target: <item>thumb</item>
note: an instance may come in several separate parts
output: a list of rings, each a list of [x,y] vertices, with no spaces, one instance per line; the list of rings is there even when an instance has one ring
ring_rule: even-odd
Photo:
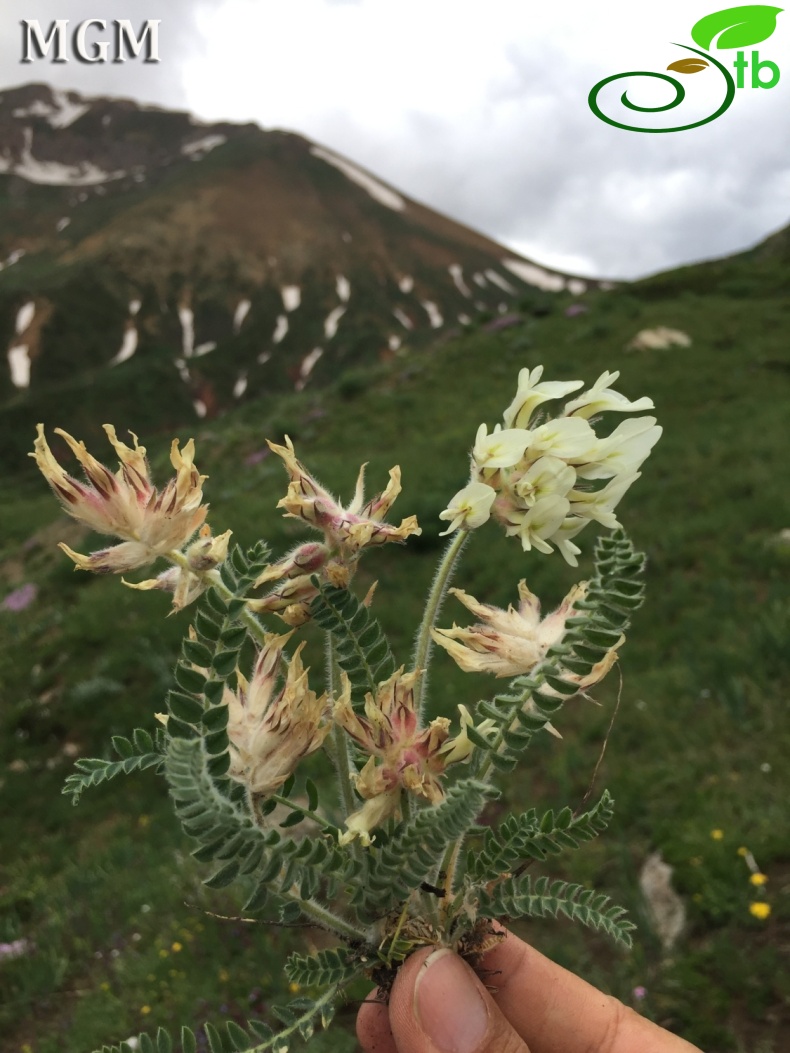
[[[389,1007],[390,1025],[398,1053],[529,1053],[528,1047],[512,1028],[469,965],[446,947],[431,951],[422,951],[409,958],[400,971],[392,989]]]

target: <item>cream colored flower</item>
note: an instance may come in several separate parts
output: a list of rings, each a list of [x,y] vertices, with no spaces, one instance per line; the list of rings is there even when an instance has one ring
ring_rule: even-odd
[[[495,490],[484,483],[473,481],[453,496],[447,509],[439,514],[439,519],[450,520],[450,526],[439,535],[444,536],[460,528],[467,530],[475,529],[487,521],[490,516],[491,507],[497,495]]]
[[[566,497],[576,481],[576,473],[573,467],[556,457],[544,456],[537,460],[521,475],[513,478],[512,489],[526,508],[531,508],[541,499],[550,495]]]
[[[520,461],[530,441],[530,433],[520,428],[502,430],[501,425],[496,425],[493,432],[488,436],[486,424],[481,424],[478,430],[472,456],[474,464],[479,470],[511,467]]]
[[[576,536],[588,525],[590,520],[574,516],[564,519],[556,531],[552,536],[551,540],[568,564],[574,567],[578,566],[577,556],[581,553],[581,549],[573,543],[571,539]]]
[[[121,538],[122,544],[84,556],[64,545],[60,546],[80,569],[108,572],[122,572],[144,566],[188,542],[206,518],[207,506],[202,505],[202,484],[204,479],[194,466],[194,444],[191,439],[181,451],[176,439],[171,446],[171,462],[177,473],[159,493],[151,482],[144,449],[133,434],[134,447],[130,448],[118,439],[112,425],[104,425],[104,429],[119,458],[119,471],[113,473],[89,454],[84,444],[61,429],[54,429],[67,443],[81,465],[88,480],[87,485],[68,475],[53,456],[46,440],[43,426],[39,423],[33,458],[68,514],[93,530]]]
[[[279,636],[273,634],[267,637],[255,663],[252,679],[248,682],[238,673],[238,689],[234,692],[226,689],[225,700],[229,707],[228,734],[232,746],[230,774],[235,780],[245,783],[254,794],[271,794],[280,787],[294,770],[301,759],[319,749],[330,727],[329,722],[322,723],[327,706],[327,695],[318,696],[308,687],[308,672],[302,664],[301,655],[304,643],[299,646],[289,662],[284,684],[276,691],[284,647],[292,633]]]
[[[609,436],[599,438],[589,420],[606,411],[632,412],[653,407],[650,399],[642,398],[632,402],[607,385],[617,380],[617,372],[604,372],[591,388],[567,403],[559,413],[530,427],[534,411],[545,402],[561,398],[582,387],[582,381],[541,382],[543,366],[521,371],[517,396],[505,412],[502,425],[497,424],[490,435],[485,424],[479,427],[471,458],[470,483],[456,494],[440,518],[451,521],[444,535],[456,529],[472,529],[492,518],[504,526],[507,535],[518,537],[524,549],[552,553],[556,547],[568,564],[575,566],[580,549],[572,541],[593,519],[608,527],[619,526],[613,510],[639,474],[639,468],[662,433],[652,416],[623,421]],[[586,485],[600,480],[611,480],[605,486]]]
[[[390,817],[400,815],[400,805],[401,791],[399,787],[392,791],[379,794],[365,801],[364,805],[345,820],[346,830],[338,838],[339,844],[346,845],[358,837],[363,847],[369,847],[375,839],[370,832],[380,826]]]
[[[586,519],[594,519],[608,529],[615,529],[621,526],[613,511],[633,482],[640,477],[641,472],[614,476],[603,488],[596,490],[573,490],[568,493],[571,514]]]
[[[531,432],[528,452],[532,459],[548,455],[565,460],[570,463],[583,463],[594,458],[599,441],[589,422],[580,418],[570,417],[559,417],[548,421]]]
[[[544,367],[540,365],[531,370],[523,369],[519,372],[517,393],[513,401],[505,411],[503,419],[505,427],[527,428],[534,410],[544,402],[563,397],[583,386],[583,381],[555,382],[539,382],[542,376]]]
[[[505,498],[496,504],[499,520],[506,522],[506,535],[520,537],[523,550],[528,551],[534,548],[549,555],[553,550],[547,539],[552,538],[570,511],[570,503],[567,498],[554,494],[550,494],[543,497],[525,510],[511,507],[505,512]]]
[[[603,412],[636,412],[654,408],[654,403],[649,397],[642,397],[633,402],[606,385],[616,382],[620,375],[619,371],[611,372],[605,371],[597,380],[592,387],[566,404],[563,412],[567,416],[583,417],[587,419]]]
[[[656,417],[643,417],[624,420],[608,437],[599,441],[598,448],[594,457],[586,464],[579,464],[576,469],[579,477],[590,480],[611,478],[616,475],[632,475],[636,473],[662,434],[663,429],[656,425]]]
[[[517,608],[510,606],[505,610],[478,601],[474,597],[460,589],[450,590],[480,622],[467,628],[433,629],[433,640],[445,649],[464,672],[489,672],[498,677],[512,677],[530,672],[545,656],[549,648],[560,642],[565,632],[566,620],[571,616],[575,603],[585,597],[587,584],[575,585],[556,610],[542,619],[540,615],[540,602],[523,580],[518,584],[519,603]]]

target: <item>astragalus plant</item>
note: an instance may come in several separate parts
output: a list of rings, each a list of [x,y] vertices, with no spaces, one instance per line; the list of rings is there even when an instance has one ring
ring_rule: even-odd
[[[601,418],[653,408],[647,397],[632,403],[609,386],[619,375],[606,373],[589,389],[568,400],[583,382],[541,382],[541,367],[520,372],[517,395],[491,433],[482,424],[472,447],[470,480],[441,515],[451,536],[425,603],[413,654],[395,658],[374,613],[379,596],[354,594],[354,575],[362,553],[421,532],[414,516],[394,525],[385,521],[400,490],[400,470],[393,468],[385,491],[366,500],[362,469],[351,504],[342,506],[298,460],[292,444],[271,444],[290,480],[279,506],[314,532],[313,537],[275,560],[262,540],[246,552],[230,546],[230,531],[211,533],[192,441],[171,447],[174,475],[161,491],[153,486],[143,446],[124,444],[109,424],[104,427],[121,464],[114,473],[92,457],[82,443],[59,431],[84,470],[85,483],[67,474],[50,451],[42,426],[32,455],[66,511],[78,521],[121,542],[86,556],[61,546],[79,570],[122,574],[164,560],[166,570],[131,587],[172,592],[174,608],[193,613],[163,714],[151,714],[150,725],[112,741],[117,759],[80,759],[64,790],[76,801],[85,788],[138,769],[155,768],[167,779],[174,806],[198,860],[210,866],[207,887],[239,886],[249,918],[316,925],[334,937],[337,946],[288,958],[285,976],[306,995],[272,1010],[275,1021],[205,1028],[210,1050],[281,1051],[328,1021],[351,981],[366,976],[385,997],[400,964],[418,947],[436,944],[452,948],[474,964],[499,937],[493,921],[527,916],[564,915],[629,944],[631,924],[603,893],[528,872],[529,863],[588,841],[607,827],[614,802],[606,791],[589,810],[523,811],[486,826],[480,820],[537,733],[551,732],[562,704],[599,683],[616,661],[632,611],[642,603],[644,557],[634,551],[613,513],[661,433],[652,416],[627,416],[616,427],[595,431]],[[466,627],[436,625],[463,546],[490,518],[529,551],[558,552],[574,567],[579,550],[573,541],[593,520],[609,530],[596,543],[594,577],[575,586],[556,610],[544,617],[524,580],[514,584],[518,604],[502,611],[458,589],[448,590],[478,621]],[[475,707],[428,718],[427,673],[435,642],[465,671],[503,678],[503,688]],[[300,628],[312,620],[326,635],[325,682],[304,666]],[[309,776],[319,750],[330,755],[338,786]],[[153,1039],[141,1034],[137,1049],[164,1053],[176,1047],[162,1028]],[[179,1039],[184,1051],[196,1050],[195,1032],[184,1026]]]

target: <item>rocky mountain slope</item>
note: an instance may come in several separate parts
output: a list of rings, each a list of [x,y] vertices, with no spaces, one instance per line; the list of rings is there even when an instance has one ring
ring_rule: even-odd
[[[145,405],[149,424],[163,426],[195,416],[211,416],[243,399],[325,382],[351,366],[387,356],[463,326],[477,315],[505,313],[527,300],[565,290],[579,296],[590,283],[540,267],[479,234],[415,202],[345,158],[296,134],[249,125],[200,123],[186,113],[170,112],[119,99],[89,98],[34,83],[0,94],[0,338],[6,360],[0,372],[0,428],[5,436],[38,416],[81,404],[87,417],[136,403]]]

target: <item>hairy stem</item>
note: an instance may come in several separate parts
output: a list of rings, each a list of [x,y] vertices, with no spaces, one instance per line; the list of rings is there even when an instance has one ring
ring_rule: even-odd
[[[349,777],[351,769],[347,742],[344,731],[339,724],[334,724],[331,735],[325,740],[324,746],[330,754],[338,775],[340,800],[346,818],[357,809]],[[327,689],[331,698],[336,698],[340,687],[340,672],[336,657],[334,640],[331,633],[327,633],[326,670]]]
[[[424,717],[425,689],[432,645],[431,630],[433,629],[447,591],[453,570],[470,532],[463,530],[459,530],[448,546],[436,572],[427,600],[423,617],[417,638],[413,661],[413,668],[424,670],[424,674],[416,686],[415,693],[415,710],[419,713],[421,721]]]
[[[301,911],[323,928],[336,932],[339,936],[355,941],[368,942],[368,934],[365,930],[358,928],[315,901],[302,899],[296,892],[286,893],[289,899],[298,904]]]
[[[218,571],[214,569],[206,571],[197,571],[191,568],[185,555],[176,549],[167,553],[167,558],[180,567],[202,580],[206,585],[215,589],[226,602],[233,598],[233,593],[223,582]],[[245,607],[239,614],[240,619],[248,629],[255,640],[262,645],[265,641],[266,632],[263,626],[251,611]]]

